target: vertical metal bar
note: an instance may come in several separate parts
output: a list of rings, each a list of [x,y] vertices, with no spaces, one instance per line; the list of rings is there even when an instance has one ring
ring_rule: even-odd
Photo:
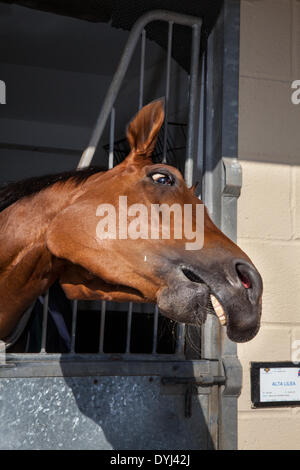
[[[49,291],[47,291],[44,298],[43,309],[42,331],[41,348],[41,353],[45,353],[46,352],[46,348],[47,328],[48,311],[49,295]]]
[[[196,132],[198,132],[198,120],[199,98],[199,82],[198,71],[200,48],[200,25],[193,25],[192,41],[191,62],[190,80],[189,101],[188,131],[187,140],[187,148],[185,166],[185,180],[188,186],[191,186],[193,181],[193,164],[196,147]],[[185,338],[185,325],[181,324],[178,324],[177,331],[177,335],[176,354],[184,354]]]
[[[166,74],[165,97],[165,114],[164,129],[163,152],[163,162],[166,163],[167,151],[167,143],[168,121],[169,98],[170,90],[170,85],[171,63],[172,46],[173,28],[173,22],[169,22],[168,33],[168,37],[167,60]]]
[[[185,324],[183,324],[179,323],[177,326],[177,336],[175,353],[178,355],[182,355],[184,354],[185,342],[185,333],[186,329]]]
[[[77,316],[78,308],[78,300],[74,300],[72,306],[72,320],[71,339],[71,345],[70,352],[73,353],[75,352],[76,331]]]
[[[193,25],[191,58],[190,81],[189,104],[188,129],[186,158],[185,167],[185,179],[188,186],[191,186],[193,181],[193,170],[194,156],[196,148],[196,133],[198,133],[198,116],[199,102],[198,98],[199,90],[199,77],[198,70],[200,50],[200,25]]]
[[[103,353],[104,351],[104,336],[105,326],[106,308],[106,301],[102,301],[101,304],[101,313],[100,332],[99,351],[99,353]]]
[[[160,10],[153,10],[148,12],[144,15],[134,24],[125,47],[117,69],[105,98],[103,105],[97,120],[91,138],[87,147],[84,151],[78,164],[78,168],[81,168],[89,166],[91,162],[109,115],[112,107],[119,92],[123,80],[128,68],[133,53],[140,37],[141,33],[148,23],[155,20],[164,21],[172,21],[179,24],[188,26],[197,25],[201,26],[202,22],[200,18],[182,14]]]
[[[240,167],[235,159],[238,154],[238,95],[239,73],[239,48],[240,26],[240,3],[232,0],[225,0],[221,17],[223,28],[219,33],[223,39],[223,81],[222,134],[222,156],[231,157],[231,165],[227,168],[230,172],[235,184],[241,179]],[[227,335],[223,333],[221,343],[222,362],[226,376],[226,387],[219,390],[221,405],[220,414],[219,449],[237,449],[237,437],[238,398],[242,385],[242,368],[237,356],[237,345],[228,339]],[[237,235],[236,231],[237,221],[237,199],[239,191],[234,190],[233,195],[227,185],[229,182],[228,173],[223,171],[222,176],[227,176],[222,185],[223,190],[221,216],[221,227],[225,234],[235,241]]]
[[[113,107],[111,112],[110,127],[110,131],[109,150],[109,154],[108,167],[110,170],[113,166],[114,162],[114,141],[115,121],[115,108]]]
[[[154,316],[153,333],[153,343],[152,354],[156,354],[157,348],[157,340],[158,322],[158,314],[159,314],[158,310],[158,306],[156,304],[154,311]]]
[[[222,113],[223,91],[223,27],[221,19],[212,32],[208,40],[205,65],[205,108],[204,112],[205,116],[204,125],[205,142],[204,149],[204,164],[203,187],[202,197],[212,219],[217,226],[221,229],[221,208],[222,186]],[[218,359],[220,356],[220,326],[216,317],[208,315],[209,319],[202,327],[202,357],[209,359]]]
[[[130,353],[131,332],[132,316],[132,302],[130,302],[129,305],[129,307],[127,315],[127,330],[126,347],[126,353]]]
[[[145,57],[146,37],[146,31],[147,30],[143,29],[141,37],[141,52],[140,69],[140,73],[139,94],[139,108],[140,110],[143,106],[144,85],[144,77],[145,61]]]
[[[144,80],[145,57],[146,37],[146,31],[144,28],[141,35],[141,53],[140,72],[139,95],[139,109],[141,109],[143,105]],[[126,349],[126,353],[130,352],[131,331],[132,309],[132,301],[131,303],[130,301],[129,306],[127,321],[127,330]]]
[[[109,149],[109,153],[108,168],[109,169],[113,168],[114,164],[114,143],[115,121],[115,107],[113,107],[111,112],[110,125]],[[100,322],[99,343],[99,353],[103,353],[104,351],[104,335],[105,329],[106,307],[106,301],[102,301],[101,304],[101,318]]]
[[[199,66],[199,115],[198,138],[196,156],[195,160],[196,164],[196,168],[193,168],[194,179],[192,180],[198,182],[197,190],[196,193],[200,199],[203,199],[203,184],[204,162],[204,143],[205,139],[204,128],[204,120],[205,98],[205,87],[206,57],[204,53]]]

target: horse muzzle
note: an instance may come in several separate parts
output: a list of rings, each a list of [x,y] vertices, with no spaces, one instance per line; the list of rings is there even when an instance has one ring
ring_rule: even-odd
[[[200,325],[204,323],[209,313],[217,316],[221,325],[227,328],[227,335],[233,342],[246,342],[254,338],[259,331],[260,325],[262,298],[262,279],[255,267],[249,262],[243,259],[231,259],[230,262],[219,265],[212,266],[208,268],[182,265],[176,268],[176,274],[170,278],[167,286],[159,290],[157,297],[157,304],[162,314],[176,321],[189,324]]]

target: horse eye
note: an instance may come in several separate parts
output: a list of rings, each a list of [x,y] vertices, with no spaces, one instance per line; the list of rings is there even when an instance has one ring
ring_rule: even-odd
[[[150,176],[155,183],[167,185],[172,185],[173,183],[173,181],[171,177],[167,175],[160,173],[156,173]]]

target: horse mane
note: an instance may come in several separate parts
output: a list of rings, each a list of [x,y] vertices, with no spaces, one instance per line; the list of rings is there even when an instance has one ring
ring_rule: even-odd
[[[50,174],[41,176],[33,177],[19,181],[6,184],[0,188],[0,212],[19,200],[25,197],[33,195],[57,183],[63,183],[72,180],[77,185],[78,185],[84,182],[92,175],[96,173],[106,171],[106,169],[96,166],[81,169],[63,172],[55,174]]]

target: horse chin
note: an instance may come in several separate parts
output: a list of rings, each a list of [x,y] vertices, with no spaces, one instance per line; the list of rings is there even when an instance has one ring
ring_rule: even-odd
[[[205,284],[200,285],[190,282],[181,282],[175,289],[169,286],[159,290],[157,297],[157,304],[160,311],[163,315],[175,321],[188,324],[196,325],[200,325],[205,322],[207,315],[207,306],[209,303],[209,288]]]
[[[238,330],[233,329],[228,326],[227,329],[227,335],[230,340],[237,343],[244,343],[249,341],[253,339],[257,334],[260,328],[260,322],[256,327],[245,332],[242,332]]]
[[[244,343],[249,341],[253,339],[258,333],[260,329],[261,305],[259,305],[258,310],[258,315],[257,313],[258,318],[255,322],[250,325],[245,322],[237,325],[235,320],[235,314],[228,315],[227,334],[228,338],[234,342],[239,343]],[[243,310],[242,305],[239,313],[243,313],[245,319],[246,318],[251,316],[251,312],[246,309]]]

